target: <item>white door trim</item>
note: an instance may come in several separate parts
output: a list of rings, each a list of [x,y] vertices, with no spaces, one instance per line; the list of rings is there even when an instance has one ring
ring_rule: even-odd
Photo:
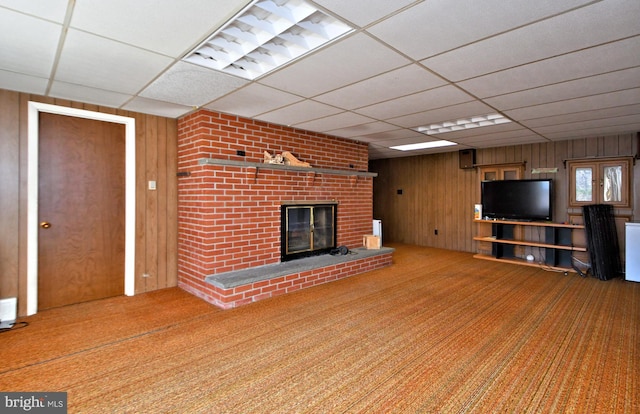
[[[27,183],[27,315],[37,314],[38,296],[38,206],[39,124],[39,113],[42,112],[110,122],[124,124],[125,128],[125,242],[124,294],[132,297],[135,293],[135,199],[136,194],[135,187],[136,180],[135,173],[135,119],[121,116],[29,101],[28,106]]]

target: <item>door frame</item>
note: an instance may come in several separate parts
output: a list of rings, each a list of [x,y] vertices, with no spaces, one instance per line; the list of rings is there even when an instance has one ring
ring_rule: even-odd
[[[32,315],[38,312],[38,214],[39,134],[39,116],[41,112],[116,123],[125,124],[125,237],[124,294],[132,297],[135,293],[135,216],[136,192],[135,185],[136,181],[135,160],[135,119],[122,116],[36,102],[28,101],[27,186],[27,315]]]

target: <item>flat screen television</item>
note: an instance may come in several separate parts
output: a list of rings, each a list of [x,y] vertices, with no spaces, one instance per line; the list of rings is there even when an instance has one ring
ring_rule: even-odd
[[[553,179],[530,179],[528,180],[505,180],[481,181],[481,192],[482,214],[484,218],[493,219],[520,220],[527,221],[552,221],[553,203]]]

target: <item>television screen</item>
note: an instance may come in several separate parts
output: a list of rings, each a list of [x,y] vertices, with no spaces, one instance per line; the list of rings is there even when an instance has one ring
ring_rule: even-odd
[[[552,220],[553,202],[553,183],[551,179],[533,179],[529,180],[505,180],[485,181],[481,182],[482,211],[483,217],[491,219],[524,220],[537,220],[548,221]]]

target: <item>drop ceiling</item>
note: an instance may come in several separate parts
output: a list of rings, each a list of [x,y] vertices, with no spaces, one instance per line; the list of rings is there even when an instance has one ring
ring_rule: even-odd
[[[472,148],[484,148],[640,132],[640,0],[585,0],[422,0],[308,0],[319,9],[354,28],[338,39],[275,70],[251,80],[193,64],[183,59],[248,5],[248,1],[218,0],[0,0],[0,88],[174,118],[179,118],[199,107],[342,137],[368,143],[371,160]],[[492,113],[502,114],[514,122],[429,136],[416,132],[414,128]],[[438,140],[454,141],[458,146],[405,152],[389,147]]]

